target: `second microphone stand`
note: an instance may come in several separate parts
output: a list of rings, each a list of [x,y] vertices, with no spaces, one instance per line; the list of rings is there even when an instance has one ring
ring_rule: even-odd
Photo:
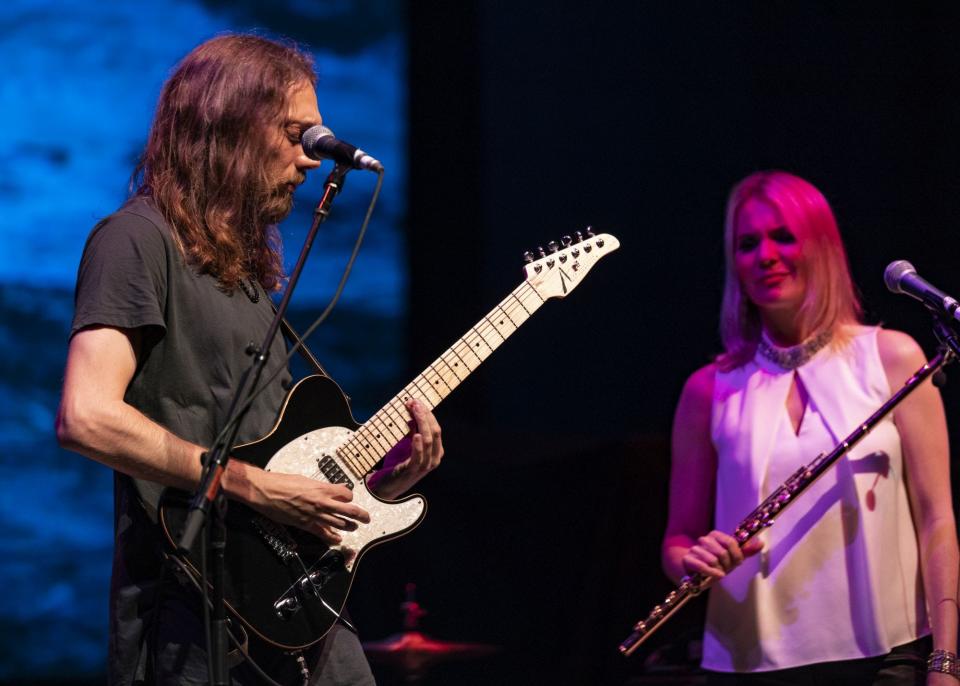
[[[942,367],[960,355],[960,341],[946,316],[931,308],[934,318],[934,332],[942,344],[936,356],[920,368],[888,400],[830,452],[818,456],[809,464],[802,466],[741,521],[732,535],[741,546],[765,529],[773,525],[776,518],[804,491],[862,439],[903,400],[930,376],[937,386],[943,385]],[[710,586],[712,579],[703,574],[697,573],[682,577],[681,584],[668,594],[662,602],[654,607],[644,619],[636,623],[631,633],[618,647],[622,655],[629,656],[683,606]]]

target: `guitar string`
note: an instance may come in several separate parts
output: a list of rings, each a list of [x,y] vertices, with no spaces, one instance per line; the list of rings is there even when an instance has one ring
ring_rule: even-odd
[[[345,448],[353,452],[357,452],[356,440],[365,440],[364,447],[367,448],[368,434],[373,430],[372,426],[378,422],[383,426],[383,417],[393,415],[395,419],[400,419],[400,426],[410,420],[403,418],[396,406],[399,400],[399,396],[391,400],[377,413],[371,419],[363,429],[358,430],[355,438],[343,446]],[[429,382],[426,375],[430,370],[452,391],[451,380],[445,380],[436,368],[432,364],[429,369],[417,377],[406,387],[401,395],[414,395],[410,391],[415,388],[429,402],[434,406],[446,395],[433,388],[433,392],[438,398],[438,402],[431,402],[430,397],[431,393],[427,392],[423,386]],[[394,438],[398,441],[404,436],[399,431],[399,426]],[[353,460],[350,460],[355,470],[360,471]],[[372,460],[370,464],[375,464],[376,460]],[[388,450],[393,448],[389,445]]]
[[[406,390],[410,391],[410,386],[417,389],[434,407],[463,379],[457,375],[446,358],[450,355],[446,353],[438,358],[449,370],[449,374],[443,374],[438,367],[438,363],[431,364],[426,371],[414,380]],[[382,443],[381,439],[384,428],[384,417],[397,412],[394,400],[373,416],[366,426],[359,430],[352,441],[344,446],[344,454],[348,449],[356,454],[352,458],[360,458],[356,453],[363,452],[370,458],[370,443],[376,441]],[[473,347],[479,348],[478,339],[486,345],[490,354],[496,347],[490,343],[491,330],[496,331],[502,342],[505,338],[502,332],[486,318],[487,325],[480,324],[480,331],[474,326],[473,337],[469,334],[450,349],[453,354],[462,359],[456,351],[457,345],[473,343]],[[373,456],[367,464],[360,459],[362,467],[358,467],[357,462],[348,455],[343,455],[349,462],[357,477],[366,472],[379,460],[381,456]],[[507,300],[498,307],[510,321],[513,328],[507,335],[512,334],[518,327],[515,318],[509,315],[518,309],[516,304]],[[363,449],[358,451],[357,440],[363,441]],[[434,384],[430,385],[429,372],[433,372]],[[439,386],[442,382],[448,389],[445,393]],[[519,299],[514,298],[515,302],[527,309]],[[437,395],[437,402],[431,399],[431,393]],[[403,435],[394,435],[395,440],[401,440]],[[424,390],[424,386],[431,389],[430,394]],[[377,423],[381,426],[380,433],[377,433]],[[505,325],[505,320],[500,319],[501,326]],[[393,448],[385,445],[387,451]],[[478,354],[478,362],[483,360]],[[456,378],[457,382],[452,381]]]
[[[426,400],[435,406],[446,397],[453,388],[462,380],[450,366],[446,358],[446,352],[437,359],[446,365],[453,376],[445,376],[432,364],[404,390],[409,391],[410,386],[415,387]],[[524,283],[490,312],[492,313],[499,309],[511,323],[514,328],[506,334],[511,335],[533,313],[519,296],[528,296],[532,293],[540,299],[540,303],[533,307],[533,312],[546,300],[528,283]],[[470,330],[476,335],[472,338],[470,332],[459,340],[448,350],[462,360],[463,358],[456,350],[457,344],[474,343],[478,339],[486,345],[490,354],[500,344],[492,345],[489,340],[491,330],[496,332],[502,343],[506,339],[500,329],[491,322],[488,315]],[[392,408],[392,402],[386,405],[377,413],[360,429],[342,447],[350,447],[354,452],[367,452],[371,441],[369,435],[374,430],[373,425],[377,420],[383,425],[380,415],[387,414]],[[519,325],[511,314],[522,308],[525,315]],[[430,394],[424,391],[424,382],[439,399],[435,402],[429,400]],[[357,477],[361,471],[354,460],[345,455],[345,459],[350,462],[352,468],[357,471]],[[433,386],[429,385],[429,379],[426,375],[432,370],[436,379]],[[433,387],[441,383],[448,387],[447,393],[441,393],[438,389]],[[364,440],[363,451],[357,451],[356,439]],[[381,458],[377,458],[372,460],[369,466],[360,459],[360,464],[368,469]],[[456,377],[458,381],[451,386],[452,377]],[[479,343],[474,346],[468,346],[473,352],[473,347],[479,348]],[[505,319],[500,319],[501,326],[505,325]],[[474,352],[480,362],[485,361]]]
[[[434,406],[438,405],[457,384],[450,386],[451,378],[445,378],[432,364],[403,390],[408,391],[411,386],[415,387],[428,402],[430,394],[424,391],[422,384],[426,384],[438,398],[438,402],[430,402]],[[507,335],[511,334],[520,326],[510,314],[516,312],[522,308],[525,312],[526,316],[522,318],[521,325],[533,313],[519,296],[529,296],[531,292],[540,299],[540,303],[533,307],[533,312],[545,301],[529,283],[524,283],[506,298],[495,309],[501,310],[514,327]],[[457,344],[474,343],[478,339],[484,343],[488,349],[487,356],[493,352],[500,344],[493,345],[488,341],[491,330],[496,332],[501,339],[501,344],[505,339],[503,333],[485,316],[476,326],[449,349],[455,355],[462,360],[461,356],[455,350]],[[360,429],[344,444],[343,448],[349,447],[353,452],[366,452],[369,448],[370,439],[362,433],[370,434],[372,422],[368,421],[365,426]],[[438,381],[444,383],[449,389],[447,393],[441,393],[430,385],[427,376],[428,371],[433,371]],[[345,455],[344,458],[350,462],[353,469],[359,473],[361,471],[354,460]],[[392,403],[389,403],[370,419],[376,418],[391,408]],[[364,450],[357,451],[356,438],[364,441]],[[486,358],[482,358],[473,351],[473,347],[479,348],[479,343],[469,347],[480,363]],[[381,458],[371,460],[370,466],[364,464],[361,458],[360,464],[367,470]],[[438,359],[449,367],[450,366],[442,354]],[[505,323],[501,318],[501,326]],[[482,333],[477,327],[483,328]],[[457,375],[451,369],[453,376]],[[521,293],[524,289],[528,293]],[[486,327],[482,324],[486,320]],[[463,380],[458,378],[458,383]],[[471,332],[475,335],[471,338]]]
[[[458,376],[444,356],[452,352],[472,373],[487,357],[480,357],[474,350],[482,342],[486,347],[488,356],[523,324],[546,300],[526,281],[494,308],[444,353],[432,363],[404,389],[405,395],[413,395],[407,391],[413,385],[421,396],[428,396],[421,386],[424,382],[438,398],[438,402],[430,403],[434,408],[467,377]],[[371,466],[364,469],[364,462],[346,454],[340,454],[344,448],[350,448],[353,452],[367,452],[371,442],[380,443],[383,450],[383,443],[379,440],[384,432],[374,434],[376,441],[369,440],[372,424],[378,422],[384,427],[382,415],[389,415],[391,410],[398,416],[398,411],[393,407],[400,395],[397,395],[376,413],[341,446],[336,451],[357,479],[361,479],[382,457],[372,461]],[[513,327],[506,335],[488,318],[495,310],[500,310]],[[465,345],[478,360],[476,367],[471,370],[456,349],[458,345]],[[427,375],[431,370],[438,381],[448,388],[443,394],[429,384]],[[523,296],[528,296],[532,293],[541,300],[531,310],[524,303]],[[451,372],[446,378],[434,365],[442,361]],[[356,441],[358,437],[364,440],[364,451],[357,451]],[[492,330],[501,340],[493,345],[489,341]],[[524,314],[519,324],[512,315],[521,310]],[[319,469],[310,474],[310,478],[319,478],[323,473]],[[505,326],[505,319],[499,319],[501,326]],[[451,387],[452,377],[458,379]],[[395,446],[391,445],[386,448],[386,453]]]

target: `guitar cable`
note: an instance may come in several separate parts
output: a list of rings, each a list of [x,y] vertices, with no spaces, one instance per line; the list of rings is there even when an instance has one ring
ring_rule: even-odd
[[[208,676],[213,675],[212,660],[212,653],[209,648],[211,639],[210,632],[210,612],[212,605],[207,593],[206,574],[206,546],[201,546],[201,572],[203,583],[199,584],[196,579],[188,570],[182,559],[176,555],[168,555],[167,559],[178,565],[184,577],[190,581],[202,597],[205,638],[207,645],[206,655],[207,659]],[[231,627],[232,620],[228,617],[227,633],[229,640],[243,656],[246,661],[268,686],[284,686],[271,678],[265,671],[253,658],[249,651],[245,628],[239,626],[245,637],[242,641],[234,633]]]

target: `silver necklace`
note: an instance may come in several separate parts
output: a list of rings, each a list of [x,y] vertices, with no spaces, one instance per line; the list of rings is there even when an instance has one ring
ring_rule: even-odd
[[[240,279],[238,283],[241,289],[253,303],[257,303],[260,298],[260,292],[253,278],[248,276],[246,279]]]
[[[775,346],[764,331],[758,344],[758,352],[765,358],[785,370],[794,370],[804,365],[818,353],[832,339],[832,331],[825,330],[816,336],[809,338],[801,343],[790,347]]]

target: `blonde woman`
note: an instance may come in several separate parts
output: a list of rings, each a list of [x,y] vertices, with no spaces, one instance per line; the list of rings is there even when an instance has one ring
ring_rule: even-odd
[[[705,630],[703,663],[710,684],[960,684],[950,673],[957,635],[958,548],[951,499],[945,414],[938,392],[928,380],[806,492],[761,535],[741,547],[730,535],[742,518],[801,465],[833,447],[881,405],[925,360],[919,345],[905,333],[865,325],[834,216],[824,196],[808,182],[779,170],[753,174],[734,187],[727,206],[725,233],[726,277],[720,323],[724,353],[688,378],[677,407],[673,435],[669,517],[662,550],[663,569],[674,580],[698,572],[713,578]]]

